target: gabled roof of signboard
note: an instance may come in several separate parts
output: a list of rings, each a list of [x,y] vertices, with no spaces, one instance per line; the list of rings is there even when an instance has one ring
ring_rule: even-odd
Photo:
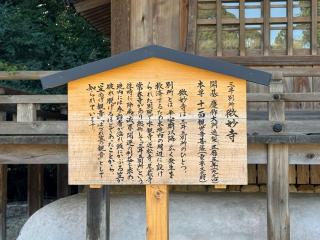
[[[65,84],[71,81],[109,70],[139,61],[153,57],[163,59],[198,68],[231,76],[252,82],[264,85],[269,85],[271,78],[271,74],[261,71],[248,68],[223,61],[215,59],[203,57],[167,48],[155,45],[152,45],[124,53],[83,65],[48,76],[41,78],[41,81],[43,88],[51,88]]]

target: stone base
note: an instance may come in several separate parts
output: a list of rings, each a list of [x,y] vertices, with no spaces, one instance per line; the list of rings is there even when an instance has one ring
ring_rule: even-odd
[[[204,194],[194,193],[172,193],[170,197],[170,240],[263,240],[267,239],[266,195],[262,193],[208,193]],[[84,194],[79,194],[59,200],[48,205],[36,212],[26,223],[20,233],[18,240],[85,240],[86,212],[86,199]],[[145,197],[141,195],[121,195],[112,195],[111,204],[111,240],[145,240]],[[320,235],[320,194],[301,194],[290,194],[291,240],[318,240]]]

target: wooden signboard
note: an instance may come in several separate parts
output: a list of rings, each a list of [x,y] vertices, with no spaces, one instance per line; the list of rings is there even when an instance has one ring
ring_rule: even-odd
[[[213,71],[207,62],[195,61],[185,64],[185,59],[190,56],[184,53],[177,62],[175,57],[162,57],[162,48],[157,48],[158,53],[138,60],[128,60],[126,64],[117,64],[121,58],[114,58],[113,66],[68,82],[68,122],[69,184],[87,185],[104,184],[110,185],[115,184],[211,184],[240,185],[247,184],[247,140],[246,117],[246,81],[237,76],[242,74],[236,65],[220,63],[222,70]],[[176,51],[170,49],[169,56],[175,56]],[[135,56],[128,54],[125,59]],[[203,68],[196,66],[204,64]],[[81,71],[85,70],[82,66]]]

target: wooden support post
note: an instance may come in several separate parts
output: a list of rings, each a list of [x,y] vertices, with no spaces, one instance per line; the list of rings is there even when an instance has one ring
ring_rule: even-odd
[[[176,0],[165,1],[159,0],[155,0],[151,1],[147,0],[143,0],[139,1],[131,1],[130,30],[130,48],[131,50],[151,44],[157,44],[169,47],[175,49],[179,49],[181,40],[179,34],[182,29],[180,29],[181,13],[179,5]],[[164,240],[168,239],[168,205],[169,187],[166,185],[146,185],[146,201],[147,223],[147,240]],[[189,1],[189,11],[187,51],[191,53],[195,53],[196,45],[196,17],[197,1]],[[219,27],[217,27],[217,37],[219,34]],[[217,44],[219,52],[220,41]],[[217,2],[222,2],[218,0]]]
[[[6,238],[6,217],[7,197],[7,165],[0,165],[0,240],[5,240]]]
[[[7,199],[7,165],[5,164],[1,165],[0,166],[0,240],[5,240],[6,238],[6,219]],[[0,112],[0,121],[6,121],[6,112]],[[5,93],[4,89],[0,88],[0,95],[5,94]]]
[[[110,240],[110,224],[109,226],[110,220],[110,203],[109,186],[104,186],[100,188],[88,188],[87,193],[87,221],[86,240]]]
[[[289,173],[288,154],[288,144],[268,144],[268,188],[267,205],[268,211],[267,215],[268,229],[268,240],[290,240],[290,224],[288,202],[289,194],[288,171]],[[277,122],[277,121],[281,122],[285,120],[285,101],[280,100],[269,103],[269,120]],[[270,92],[276,94],[283,93],[283,88],[282,75],[273,76],[273,80],[270,86]]]
[[[70,195],[71,191],[70,187],[68,184],[68,165],[64,164],[58,164],[57,167],[57,196],[58,198],[62,198],[67,196]]]
[[[146,185],[146,209],[147,231],[146,229],[147,235],[147,240],[169,240],[169,232],[168,207],[169,203],[168,199],[169,195],[169,189],[168,185]]]
[[[32,164],[28,165],[28,215],[30,216],[42,207],[43,201],[43,165],[39,164]]]
[[[28,165],[28,211],[29,217],[35,212],[42,207],[43,199],[43,166],[38,164]],[[37,104],[27,104],[21,103],[23,104],[17,104],[17,122],[31,122],[36,120],[36,110]]]

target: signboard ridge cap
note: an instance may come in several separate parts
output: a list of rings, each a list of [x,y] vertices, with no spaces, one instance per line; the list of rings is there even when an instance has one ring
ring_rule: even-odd
[[[153,57],[155,57],[190,66],[239,78],[248,81],[264,85],[269,85],[271,78],[271,74],[261,71],[241,66],[214,58],[203,57],[157,45],[150,45],[138,49],[116,55],[79,66],[51,75],[41,78],[42,87],[45,89],[59,86],[78,79],[109,70],[139,61]]]

